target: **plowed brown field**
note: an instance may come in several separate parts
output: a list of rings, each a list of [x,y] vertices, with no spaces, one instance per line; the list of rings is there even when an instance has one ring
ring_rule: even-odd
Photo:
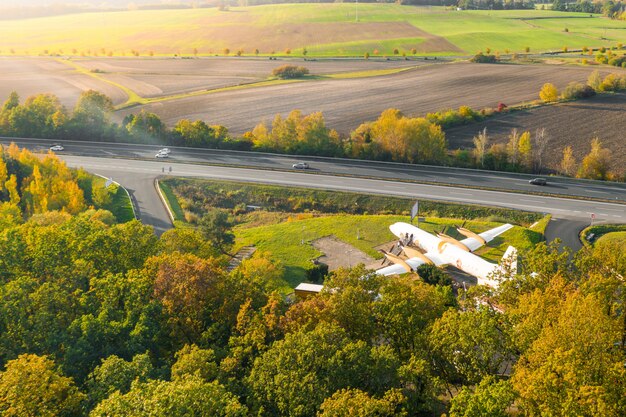
[[[453,128],[445,131],[451,148],[473,148],[472,138],[480,130],[486,127],[493,143],[504,143],[512,129],[516,128],[520,131],[529,131],[533,134],[537,129],[544,128],[551,139],[549,147],[552,151],[547,153],[547,165],[556,170],[562,156],[562,149],[569,145],[578,161],[589,151],[591,138],[599,137],[604,145],[612,151],[612,169],[619,172],[626,170],[626,114],[626,94],[598,95],[591,99],[542,107],[525,111],[518,111],[489,119],[485,122]]]
[[[365,78],[322,80],[228,91],[151,104],[121,111],[118,115],[120,119],[128,113],[137,112],[142,108],[159,115],[167,124],[172,125],[182,118],[201,119],[213,124],[220,124],[228,127],[232,133],[239,134],[251,129],[262,120],[272,120],[277,113],[285,114],[294,109],[299,109],[305,113],[322,111],[329,126],[347,134],[364,121],[376,119],[384,109],[395,107],[409,115],[423,115],[428,112],[468,105],[474,108],[495,107],[500,102],[511,104],[537,99],[539,90],[544,83],[551,82],[561,89],[570,81],[585,81],[592,70],[584,67],[564,67],[529,65],[492,65],[461,63],[425,66],[393,75]]]
[[[74,106],[80,94],[84,91],[94,89],[102,92],[109,96],[116,104],[124,102],[127,98],[125,93],[112,85],[100,81],[86,74],[82,74],[64,64],[48,58],[0,58],[0,101],[5,100],[12,91],[17,91],[23,101],[29,96],[44,93],[51,93],[59,97],[62,104],[70,108]]]

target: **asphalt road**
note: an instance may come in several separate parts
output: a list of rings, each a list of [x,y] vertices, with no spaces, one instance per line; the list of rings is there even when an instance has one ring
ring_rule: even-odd
[[[507,192],[459,188],[375,179],[337,176],[307,172],[291,172],[178,163],[171,161],[156,161],[113,159],[64,155],[62,157],[70,166],[77,167],[81,166],[92,172],[108,176],[132,189],[136,198],[140,203],[141,219],[147,224],[153,225],[159,234],[169,227],[169,222],[160,203],[156,203],[152,179],[168,175],[249,182],[258,182],[290,186],[296,186],[399,196],[505,207],[553,214],[555,217],[583,221],[595,212],[597,222],[626,223],[626,206],[620,204],[543,196],[511,194]],[[168,167],[172,168],[171,175]]]
[[[157,177],[170,175],[269,183],[390,195],[505,207],[553,214],[553,220],[546,230],[546,240],[551,241],[558,236],[566,246],[579,250],[581,245],[577,234],[589,223],[592,212],[596,217],[595,222],[626,223],[626,185],[551,177],[548,187],[539,187],[528,184],[529,175],[428,166],[325,158],[305,158],[281,155],[171,147],[172,157],[157,161],[154,156],[161,146],[147,145],[62,141],[66,149],[58,154],[73,167],[81,166],[90,171],[112,178],[125,186],[133,196],[140,219],[146,224],[152,225],[158,236],[173,226],[154,188],[154,181]],[[0,143],[7,144],[13,141],[34,151],[46,151],[53,140],[0,138]],[[293,170],[291,166],[295,161],[307,161],[313,168],[305,172]],[[554,196],[527,194],[535,192]],[[571,198],[558,198],[559,194]],[[452,186],[434,185],[444,183]],[[603,201],[588,201],[595,198]]]

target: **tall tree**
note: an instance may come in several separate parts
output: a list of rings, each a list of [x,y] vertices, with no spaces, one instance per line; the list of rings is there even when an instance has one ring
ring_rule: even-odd
[[[611,155],[610,151],[606,148],[603,148],[599,138],[594,138],[591,142],[591,150],[582,160],[577,176],[583,178],[587,178],[601,180],[606,180],[608,177]]]
[[[482,131],[477,134],[479,135],[473,137],[474,151],[474,155],[476,159],[480,164],[481,167],[484,167],[484,159],[488,144],[489,144],[489,139],[486,127]]]
[[[0,415],[8,417],[26,417],[30,416],[47,417],[69,417],[81,415],[81,404],[86,397],[76,387],[72,379],[64,376],[57,371],[54,363],[49,357],[25,354],[7,363],[5,372],[0,372]]]
[[[563,156],[559,167],[560,171],[563,175],[572,176],[576,173],[576,161],[574,156],[572,150],[571,146],[566,146],[563,150]]]

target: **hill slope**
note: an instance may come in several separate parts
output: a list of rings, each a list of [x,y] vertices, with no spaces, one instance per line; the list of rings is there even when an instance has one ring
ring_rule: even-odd
[[[233,8],[224,12],[216,9],[146,10],[78,14],[3,22],[0,28],[0,54],[35,54],[111,55],[115,56],[193,54],[206,55],[223,54],[226,48],[231,55],[241,50],[243,54],[254,54],[256,49],[263,54],[302,54],[305,48],[309,56],[362,56],[366,51],[373,55],[393,55],[396,48],[398,54],[443,55],[472,54],[479,50],[522,51],[529,46],[533,52],[544,50],[561,50],[565,45],[571,49],[586,46],[595,47],[623,42],[626,23],[589,15],[536,10],[512,11],[452,11],[437,7],[421,7],[386,4],[291,4]]]

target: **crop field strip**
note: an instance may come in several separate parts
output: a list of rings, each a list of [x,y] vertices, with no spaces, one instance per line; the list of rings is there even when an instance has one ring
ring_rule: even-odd
[[[387,4],[359,4],[359,18],[356,22],[355,4],[292,4],[245,7],[233,7],[229,12],[212,9],[178,10],[152,10],[99,13],[89,13],[3,22],[0,28],[0,54],[64,54],[98,56],[167,55],[221,55],[227,47],[233,55],[239,50],[251,56],[257,48],[262,55],[283,54],[289,48],[293,54],[301,55],[304,47],[313,56],[362,56],[366,52],[392,56],[394,48],[411,55],[413,47],[419,54],[442,55],[465,55],[489,48],[503,52],[507,50],[521,52],[528,46],[534,51],[559,50],[565,46],[571,48],[608,46],[624,41],[625,23],[583,13],[566,13],[540,10],[466,11],[446,10],[440,7],[422,7]]]

